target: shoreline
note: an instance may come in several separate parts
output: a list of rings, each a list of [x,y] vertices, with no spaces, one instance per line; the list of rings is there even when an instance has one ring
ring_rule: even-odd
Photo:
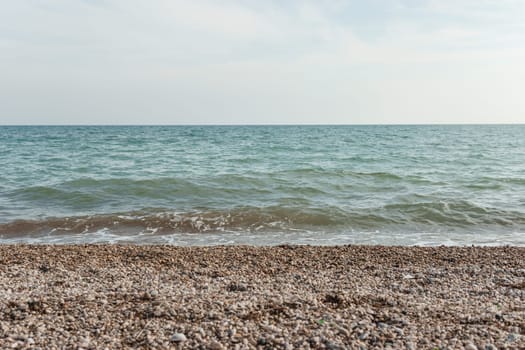
[[[335,349],[358,348],[393,348],[416,349],[451,348],[480,349],[525,348],[525,247],[453,247],[351,246],[238,246],[182,247],[166,245],[21,245],[0,245],[0,347],[31,348],[70,347],[90,349],[101,348],[208,348],[213,349],[290,348]]]

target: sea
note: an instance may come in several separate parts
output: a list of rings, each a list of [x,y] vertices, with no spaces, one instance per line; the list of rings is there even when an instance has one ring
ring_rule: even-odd
[[[92,243],[210,245],[248,244],[253,245],[304,244],[319,245],[367,244],[432,246],[441,245],[506,245],[525,246],[525,125],[374,125],[284,126],[0,126],[0,243],[26,243],[75,244]]]

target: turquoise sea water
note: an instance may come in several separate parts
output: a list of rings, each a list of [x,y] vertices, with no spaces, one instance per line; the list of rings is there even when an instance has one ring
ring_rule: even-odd
[[[0,242],[45,242],[54,243],[109,242],[163,243],[182,244],[346,244],[350,243],[420,245],[449,244],[525,245],[525,125],[455,126],[164,126],[0,127]]]

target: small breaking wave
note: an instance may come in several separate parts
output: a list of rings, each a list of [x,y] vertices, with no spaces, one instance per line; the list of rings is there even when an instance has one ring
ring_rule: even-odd
[[[49,218],[42,220],[16,220],[8,223],[0,224],[0,235],[9,236],[14,236],[22,234],[37,234],[50,233],[54,234],[67,233],[82,233],[93,232],[103,229],[118,232],[129,232],[161,234],[166,233],[195,233],[233,231],[260,231],[283,230],[291,229],[302,226],[329,226],[337,223],[337,219],[328,214],[289,209],[275,208],[258,209],[254,208],[246,208],[227,211],[193,211],[181,213],[164,211],[156,212],[135,211],[135,212],[56,218]]]
[[[181,212],[164,209],[150,209],[118,213],[48,218],[36,220],[16,220],[0,224],[0,236],[7,237],[45,235],[78,234],[88,233],[103,230],[114,233],[162,235],[176,233],[189,233],[254,232],[263,233],[300,231],[317,232],[322,235],[328,232],[424,232],[452,232],[525,231],[525,213],[515,212],[483,207],[464,201],[447,202],[443,201],[417,203],[401,203],[391,204],[376,208],[344,209],[337,207],[309,208],[300,207],[294,208],[276,206],[263,208],[251,207],[236,208],[229,210],[199,209]]]

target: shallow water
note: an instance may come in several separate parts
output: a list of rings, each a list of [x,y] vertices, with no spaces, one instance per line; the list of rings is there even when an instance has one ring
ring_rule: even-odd
[[[232,244],[351,244],[450,245],[525,245],[525,125],[481,126],[266,126],[0,127],[0,232],[0,242],[78,243],[97,242],[170,243],[183,245]]]

